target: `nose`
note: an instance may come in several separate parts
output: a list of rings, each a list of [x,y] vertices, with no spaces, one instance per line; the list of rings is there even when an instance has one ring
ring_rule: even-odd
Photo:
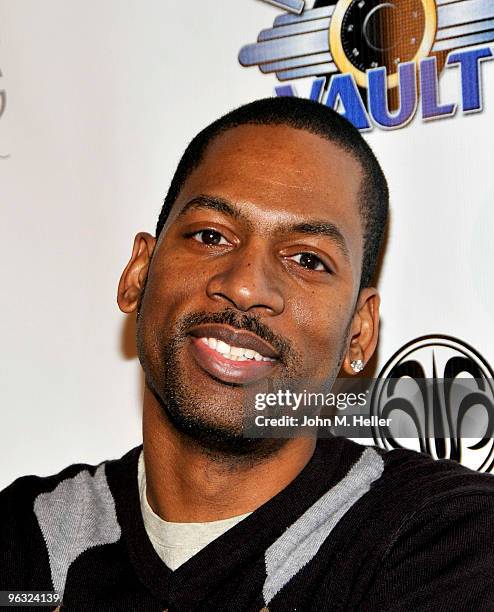
[[[260,242],[255,241],[248,247],[244,247],[221,257],[217,262],[219,267],[208,281],[207,288],[207,296],[215,301],[222,301],[242,312],[253,314],[277,315],[282,313],[285,307],[285,301],[281,287],[281,283],[275,262]]]

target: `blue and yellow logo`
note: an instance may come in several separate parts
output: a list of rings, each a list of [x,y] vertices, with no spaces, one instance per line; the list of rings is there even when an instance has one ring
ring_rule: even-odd
[[[404,126],[416,115],[420,100],[422,120],[430,120],[453,116],[460,107],[464,114],[483,110],[481,86],[481,64],[494,57],[490,44],[494,41],[494,0],[336,0],[316,0],[313,8],[307,10],[302,0],[266,0],[287,11],[274,19],[273,27],[260,32],[256,43],[246,45],[240,50],[239,61],[244,66],[258,66],[262,73],[274,73],[279,81],[284,82],[307,77],[314,77],[310,97],[337,109],[361,130],[369,130],[375,125],[385,129],[396,129]],[[438,77],[442,70],[456,68],[461,86],[461,99],[453,103],[440,103]],[[297,95],[293,83],[276,86],[276,95]]]

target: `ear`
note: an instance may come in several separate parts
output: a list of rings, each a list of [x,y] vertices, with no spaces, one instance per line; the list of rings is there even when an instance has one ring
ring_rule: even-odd
[[[346,373],[353,375],[356,373],[351,366],[351,361],[361,360],[365,366],[374,353],[377,344],[379,328],[379,312],[380,298],[376,288],[369,287],[364,289],[360,292],[355,311],[350,328],[350,333],[348,349],[343,364],[343,368]]]
[[[156,242],[156,239],[148,233],[141,232],[136,235],[130,260],[123,272],[120,279],[117,296],[117,302],[121,311],[125,313],[130,313],[136,310],[143,289],[146,281],[149,266]]]

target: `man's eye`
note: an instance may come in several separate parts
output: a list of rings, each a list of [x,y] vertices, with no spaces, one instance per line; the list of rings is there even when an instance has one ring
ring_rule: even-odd
[[[310,270],[332,272],[321,260],[321,259],[312,253],[308,252],[303,252],[295,255],[290,258],[295,261],[300,265],[305,268]]]
[[[217,231],[210,229],[206,229],[194,233],[191,236],[193,239],[209,246],[224,245],[229,244],[222,234]]]

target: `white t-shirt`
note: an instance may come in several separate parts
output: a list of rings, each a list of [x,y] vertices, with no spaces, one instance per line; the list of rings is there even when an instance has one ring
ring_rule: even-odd
[[[182,523],[163,521],[150,507],[146,494],[146,479],[143,452],[141,452],[138,464],[138,483],[140,495],[140,504],[145,528],[148,536],[157,554],[170,569],[175,570],[208,544],[252,513],[244,514],[221,520],[201,523]]]

